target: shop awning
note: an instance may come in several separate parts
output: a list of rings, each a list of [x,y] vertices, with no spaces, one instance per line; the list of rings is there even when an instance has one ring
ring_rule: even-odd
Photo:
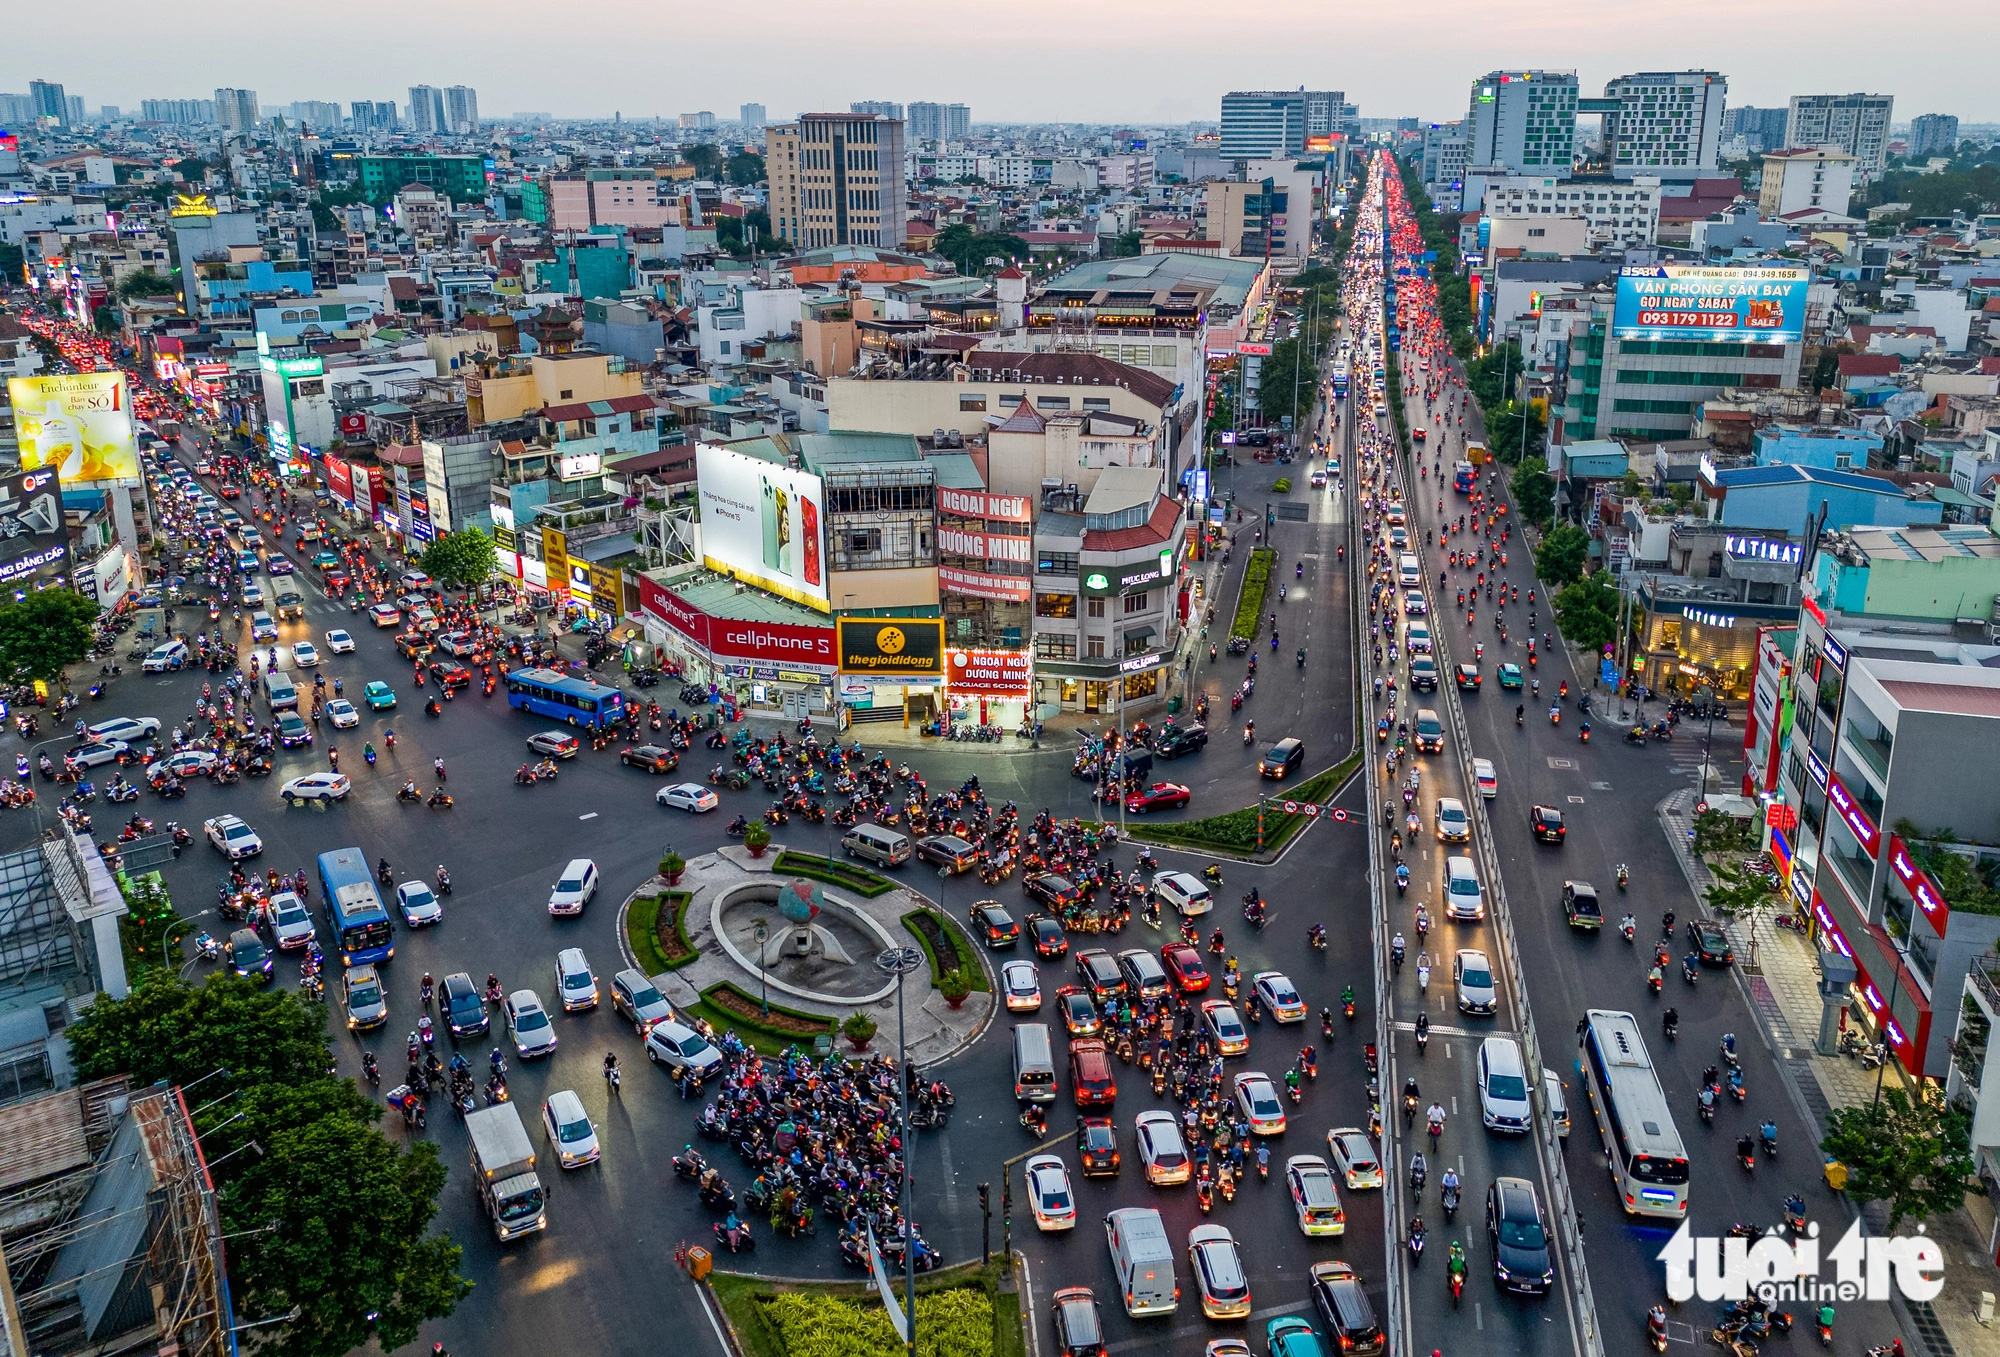
[[[1128,641],[1134,641],[1149,642],[1157,636],[1157,629],[1150,625],[1124,631],[1122,636]]]

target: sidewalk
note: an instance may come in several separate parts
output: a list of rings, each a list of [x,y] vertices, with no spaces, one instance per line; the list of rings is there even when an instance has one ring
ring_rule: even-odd
[[[1813,1047],[1821,1022],[1818,956],[1809,940],[1762,917],[1752,930],[1737,922],[1726,926],[1738,958],[1738,971],[1779,1062],[1820,1135],[1834,1107],[1856,1106],[1871,1100],[1879,1087],[1910,1089],[1902,1070],[1893,1059],[1874,1072],[1848,1057],[1820,1055]],[[2000,1274],[1969,1211],[1960,1210],[1926,1223],[1926,1232],[1938,1240],[1948,1260],[1943,1291],[1933,1303],[1894,1301],[1905,1324],[1906,1347],[1930,1357],[1956,1357],[1957,1353],[2000,1357],[2000,1330],[1981,1325],[1977,1318],[1982,1292],[2000,1293]],[[1659,820],[1698,902],[1716,880],[1690,849],[1695,789],[1685,788],[1658,803]],[[1886,1216],[1879,1207],[1868,1211],[1869,1227],[1879,1231]],[[1914,1233],[1914,1225],[1905,1224],[1898,1233]]]

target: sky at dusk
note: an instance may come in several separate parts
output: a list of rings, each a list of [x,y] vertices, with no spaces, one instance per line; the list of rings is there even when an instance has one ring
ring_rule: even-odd
[[[1897,122],[1925,112],[1955,113],[1965,122],[2000,121],[2000,87],[1983,69],[2000,45],[2000,4],[1992,0],[1821,0],[1806,8],[1721,0],[1408,0],[1393,4],[1308,0],[1021,0],[1004,6],[911,6],[886,0],[770,0],[748,6],[607,0],[580,6],[533,0],[340,0],[322,5],[248,6],[216,0],[94,0],[85,29],[63,5],[27,5],[8,20],[0,90],[24,93],[31,78],[58,80],[93,109],[107,103],[134,111],[141,99],[207,97],[217,85],[253,88],[267,107],[303,100],[406,99],[410,84],[474,85],[486,117],[522,110],[635,119],[706,109],[732,119],[743,102],[763,102],[774,120],[805,110],[844,110],[852,100],[967,102],[976,121],[1176,122],[1217,119],[1220,95],[1231,89],[1343,89],[1364,117],[1461,118],[1474,77],[1504,67],[1576,69],[1585,93],[1599,93],[1606,79],[1642,70],[1716,69],[1728,77],[1730,105],[1780,106],[1794,93],[1891,93]]]

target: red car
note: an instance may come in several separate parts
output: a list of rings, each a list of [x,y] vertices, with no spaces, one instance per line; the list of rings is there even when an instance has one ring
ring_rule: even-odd
[[[343,567],[334,567],[327,570],[324,576],[324,582],[328,588],[337,590],[346,588],[352,580],[349,574]]]
[[[225,499],[234,499],[239,497],[241,493],[240,487],[232,483],[226,482],[218,486],[217,492],[219,496]]]
[[[1125,809],[1131,813],[1141,813],[1156,809],[1177,809],[1186,807],[1191,801],[1191,790],[1186,786],[1165,782],[1159,782],[1126,796]]]
[[[1183,993],[1193,993],[1205,991],[1211,983],[1211,978],[1204,965],[1200,948],[1185,942],[1171,942],[1161,948],[1161,961],[1169,976]]]

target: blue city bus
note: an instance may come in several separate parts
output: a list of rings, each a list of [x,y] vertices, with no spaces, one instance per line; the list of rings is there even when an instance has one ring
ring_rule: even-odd
[[[617,723],[624,718],[624,695],[619,690],[584,679],[568,677],[548,668],[524,668],[506,674],[505,683],[509,705],[576,726],[599,728]]]
[[[1332,375],[1332,393],[1335,399],[1344,399],[1349,395],[1350,371],[1346,365],[1342,365],[1335,368]]]
[[[1470,494],[1476,486],[1476,471],[1470,461],[1461,460],[1454,462],[1453,475],[1453,488],[1456,493]]]
[[[347,966],[385,962],[394,956],[390,916],[381,901],[365,854],[356,846],[321,853],[317,860],[322,888],[329,907],[342,965]]]

